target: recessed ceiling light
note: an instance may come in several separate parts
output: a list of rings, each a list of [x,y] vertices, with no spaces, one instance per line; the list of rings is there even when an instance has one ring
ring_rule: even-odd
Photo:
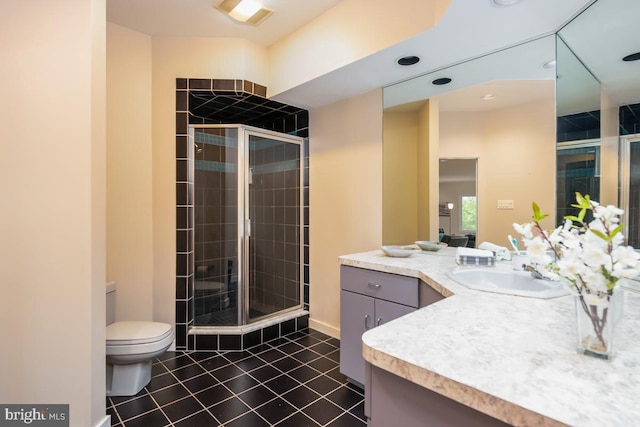
[[[506,7],[507,6],[511,6],[517,3],[522,0],[493,0],[493,3],[498,6]]]
[[[217,0],[214,6],[235,20],[241,23],[245,23],[253,25],[258,25],[273,13],[273,10],[263,7],[262,4],[255,0]]]
[[[453,79],[446,77],[442,77],[444,78],[439,78],[432,81],[431,83],[434,85],[445,85],[451,82],[452,80]]]
[[[483,100],[491,100],[496,98],[496,95],[491,93],[489,93],[484,95],[480,98]]]
[[[402,57],[397,60],[397,63],[402,66],[408,66],[413,65],[419,62],[420,58],[417,56],[404,56],[406,57]]]
[[[640,52],[636,52],[636,53],[631,54],[624,57],[623,60],[623,61],[628,62],[640,60]]]
[[[544,69],[554,69],[556,65],[556,59],[545,62],[542,66]]]

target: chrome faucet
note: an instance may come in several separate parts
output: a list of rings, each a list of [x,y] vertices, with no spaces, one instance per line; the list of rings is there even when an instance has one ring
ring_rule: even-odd
[[[532,277],[535,279],[545,280],[549,280],[550,279],[543,275],[533,266],[528,264],[523,264],[523,270],[528,271],[530,272]]]

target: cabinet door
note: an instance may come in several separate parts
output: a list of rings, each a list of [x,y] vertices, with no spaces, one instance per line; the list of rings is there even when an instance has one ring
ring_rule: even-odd
[[[375,327],[405,315],[414,311],[415,311],[415,308],[396,303],[391,302],[383,300],[375,299]]]
[[[340,372],[361,384],[365,383],[365,363],[362,354],[362,334],[374,325],[374,298],[342,290],[340,304],[341,304],[340,313]]]

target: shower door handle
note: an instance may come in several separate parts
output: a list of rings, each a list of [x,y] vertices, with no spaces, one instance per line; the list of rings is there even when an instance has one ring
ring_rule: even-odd
[[[251,237],[251,220],[249,219],[247,220],[246,221],[246,233],[247,237]]]

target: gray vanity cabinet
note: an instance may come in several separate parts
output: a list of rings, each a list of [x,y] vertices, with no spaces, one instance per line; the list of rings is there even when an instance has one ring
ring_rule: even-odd
[[[367,330],[402,316],[442,298],[438,293],[416,278],[352,267],[342,265],[340,275],[341,279],[340,326],[340,372],[359,384],[364,385],[365,381],[365,363],[362,353],[362,334]]]
[[[365,379],[365,362],[362,356],[362,347],[361,336],[366,330],[414,311],[415,308],[387,301],[348,291],[341,290],[341,315],[340,358],[340,371],[363,386]]]

